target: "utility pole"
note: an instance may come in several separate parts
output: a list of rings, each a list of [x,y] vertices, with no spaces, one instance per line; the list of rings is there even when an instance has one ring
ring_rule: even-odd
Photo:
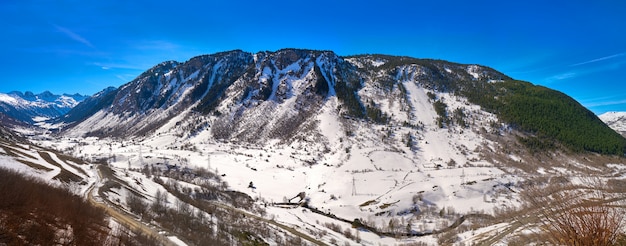
[[[109,161],[109,165],[112,165],[113,162],[112,157],[112,145],[113,144],[109,143],[109,159],[108,157]]]
[[[462,181],[461,185],[464,185],[466,183],[465,178],[465,172],[463,167],[462,169],[462,173],[461,177]]]
[[[355,179],[353,176],[352,183],[352,196],[356,196],[357,195],[356,186]]]
[[[144,165],[142,156],[142,146],[140,143],[139,150],[139,154],[140,164],[143,168]]]

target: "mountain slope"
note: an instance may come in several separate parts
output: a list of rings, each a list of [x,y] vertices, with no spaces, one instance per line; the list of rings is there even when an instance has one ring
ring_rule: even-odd
[[[0,92],[0,112],[18,120],[31,124],[37,122],[47,119],[57,118],[65,114],[75,106],[88,97],[78,94],[71,95],[67,94],[59,95],[55,95],[47,91],[39,94],[35,94],[31,92],[21,93],[23,92],[13,92],[6,94]]]
[[[574,151],[590,151],[600,153],[622,155],[626,149],[626,139],[610,129],[593,113],[565,94],[540,86],[536,86],[526,82],[516,81],[507,81],[503,83],[498,83],[494,85],[495,90],[487,92],[478,92],[485,108],[497,114],[501,120],[510,124],[515,128],[533,135],[522,140],[528,147],[540,149],[550,148],[555,144],[561,144]]]
[[[626,136],[626,112],[608,112],[598,116],[600,119],[617,132],[621,134]]]
[[[609,129],[592,113],[564,94],[528,83],[514,80],[492,69],[476,65],[464,65],[441,61],[379,55],[340,57],[329,51],[285,49],[274,52],[249,53],[238,50],[196,57],[184,63],[165,62],[154,67],[120,88],[95,95],[90,101],[99,103],[78,105],[64,120],[75,125],[69,132],[74,135],[87,135],[121,137],[151,134],[164,127],[185,129],[178,135],[187,137],[209,130],[213,139],[249,142],[264,142],[270,139],[290,142],[297,138],[301,139],[322,137],[324,133],[317,129],[317,115],[330,105],[337,109],[335,121],[364,119],[377,124],[399,124],[418,125],[427,121],[436,121],[440,128],[456,122],[467,123],[464,107],[448,108],[444,99],[436,96],[442,93],[461,97],[485,111],[496,115],[501,122],[524,133],[519,139],[530,148],[543,149],[560,144],[574,151],[590,151],[609,154],[622,154],[626,146],[626,140]],[[407,86],[414,86],[424,93],[430,93],[429,100],[436,108],[436,118],[414,121],[421,111],[432,110],[430,104],[411,109],[411,95],[407,94]]]
[[[113,87],[109,87],[97,93],[91,97],[87,98],[77,105],[68,111],[60,120],[68,122],[74,122],[88,117],[92,115],[96,112],[103,107],[108,106],[112,103],[113,97],[117,94],[117,89]]]

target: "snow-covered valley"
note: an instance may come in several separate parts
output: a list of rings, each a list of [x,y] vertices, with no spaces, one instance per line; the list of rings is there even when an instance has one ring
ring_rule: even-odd
[[[199,188],[198,184],[164,176],[161,183],[154,180],[154,175],[159,172],[183,172],[203,168],[217,175],[220,179],[209,182],[222,182],[228,189],[244,193],[254,200],[254,205],[266,211],[258,214],[253,210],[249,212],[284,225],[326,244],[396,245],[422,242],[435,245],[441,243],[442,231],[467,215],[501,216],[502,212],[519,208],[521,204],[519,190],[524,182],[540,177],[544,178],[585,175],[556,167],[552,169],[538,168],[536,173],[528,173],[481,158],[479,153],[465,149],[468,154],[461,154],[468,145],[476,148],[497,149],[492,142],[471,131],[459,133],[460,129],[441,129],[426,125],[425,133],[415,135],[420,141],[410,148],[405,146],[401,139],[382,143],[373,137],[356,137],[374,135],[384,129],[359,128],[352,138],[340,137],[326,153],[315,153],[307,149],[325,149],[321,146],[286,145],[275,142],[264,145],[246,145],[204,140],[201,135],[183,142],[174,134],[161,133],[144,139],[124,140],[89,138],[64,138],[35,141],[40,145],[67,153],[95,163],[99,160],[105,160],[123,185],[93,195],[129,212],[128,197],[135,193],[141,194],[147,204],[154,204],[156,193],[168,190],[162,183],[174,182],[180,187]],[[506,229],[514,226],[513,221],[501,223],[481,223],[469,220],[464,222],[465,229],[458,231],[455,242],[469,244],[493,238]],[[89,176],[87,184],[77,185],[77,192],[85,193],[89,186],[97,182],[97,163],[82,168]],[[612,164],[602,171],[612,170],[606,179],[623,178],[624,164]],[[522,227],[503,235],[499,242],[504,244],[529,228]],[[167,193],[167,206],[175,210],[183,201],[173,194]],[[379,231],[352,228],[355,220]],[[58,173],[53,171],[37,174],[49,179]],[[281,245],[281,241],[265,237],[264,242]],[[31,160],[43,166],[51,166],[40,158]],[[343,133],[343,129],[333,129],[327,125],[327,132]],[[512,161],[520,161],[521,157],[510,155]],[[95,187],[101,189],[105,183],[100,180]],[[147,167],[161,171],[147,173]],[[175,241],[182,242],[175,234],[170,234]],[[72,173],[80,174],[77,169],[67,168]],[[396,132],[410,131],[399,126]],[[196,183],[208,178],[197,177]],[[302,191],[305,195],[304,200],[298,196]],[[22,165],[13,163],[12,168]],[[37,155],[26,151],[26,155]],[[307,203],[302,207],[301,200]]]

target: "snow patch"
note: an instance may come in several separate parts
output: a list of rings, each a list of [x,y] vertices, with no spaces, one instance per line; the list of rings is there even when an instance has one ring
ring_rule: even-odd
[[[466,70],[474,79],[480,79],[481,75],[479,74],[480,70],[480,67],[476,65],[469,65]]]
[[[372,61],[372,65],[376,67],[379,67],[385,64],[387,62],[381,59],[377,59]]]

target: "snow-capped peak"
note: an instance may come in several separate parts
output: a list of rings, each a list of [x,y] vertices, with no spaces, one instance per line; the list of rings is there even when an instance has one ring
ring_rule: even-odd
[[[88,97],[78,94],[69,95],[71,94],[56,95],[48,91],[39,94],[35,94],[31,92],[27,92],[23,93],[14,91],[9,93],[0,93],[0,112],[24,122],[33,123],[38,121],[43,118],[55,118],[63,115],[82,101]]]

